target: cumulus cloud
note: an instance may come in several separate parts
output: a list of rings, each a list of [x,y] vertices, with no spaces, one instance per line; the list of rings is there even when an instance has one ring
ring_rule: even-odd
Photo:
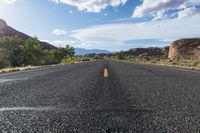
[[[168,19],[160,21],[152,21],[139,24],[137,23],[117,23],[101,25],[94,26],[82,29],[80,29],[72,31],[72,33],[71,37],[73,37],[78,40],[89,44],[98,45],[119,45],[126,44],[127,41],[134,40],[150,39],[165,40],[167,39],[172,40],[181,39],[179,38],[197,37],[200,35],[199,33],[199,29],[194,26],[195,25],[199,25],[200,21],[200,15],[195,15],[193,16],[180,19]]]
[[[41,41],[47,42],[57,47],[65,47],[66,45],[75,46],[76,46],[76,43],[78,43],[74,40],[52,40],[54,41],[47,40],[43,40]]]
[[[148,15],[153,17],[153,20],[159,20],[167,18],[168,16],[172,16],[174,13],[174,12],[177,14],[173,16],[177,16],[179,13],[179,11],[181,11],[180,15],[179,16],[186,13],[187,12],[193,12],[193,15],[199,12],[191,11],[191,10],[190,6],[194,6],[192,7],[197,6],[200,4],[200,1],[198,0],[144,0],[142,4],[136,7],[133,13],[132,17],[141,17],[148,16]],[[182,12],[184,9],[188,9],[183,12]],[[175,11],[173,12],[170,12],[170,10],[171,10]],[[190,11],[189,10],[190,8]]]
[[[56,41],[51,41],[49,42],[55,46],[60,47],[65,47],[67,45],[73,45],[74,43],[74,41],[64,40],[65,41],[61,40],[54,40]]]
[[[18,0],[2,0],[8,4],[11,4],[16,2]]]
[[[54,29],[52,32],[52,34],[59,35],[66,35],[67,33],[65,30],[57,28],[58,29]]]
[[[179,19],[186,17],[194,15],[200,13],[200,9],[198,9],[194,7],[189,7],[191,8],[187,8],[182,10],[178,12],[178,18],[181,18]]]
[[[77,7],[79,10],[83,11],[92,12],[96,12],[96,13],[100,12],[106,8],[106,7],[110,6],[115,7],[120,5],[124,5],[127,1],[128,0],[48,0],[55,3],[62,3]]]

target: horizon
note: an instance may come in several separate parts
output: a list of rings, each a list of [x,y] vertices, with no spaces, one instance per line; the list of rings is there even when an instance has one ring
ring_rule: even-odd
[[[162,0],[158,1],[146,0],[141,1],[137,0],[133,1],[129,0],[103,0],[100,2],[89,2],[86,0],[83,2],[79,1],[59,0],[45,0],[41,1],[37,0],[4,0],[0,2],[0,18],[6,21],[8,25],[19,31],[27,34],[31,36],[37,36],[39,40],[47,42],[57,47],[62,47],[68,44],[76,48],[93,49],[97,49],[113,51],[127,50],[131,48],[161,47],[168,46],[173,41],[184,38],[198,38],[200,35],[199,31],[200,29],[200,1],[196,0],[192,0],[184,1],[186,0],[174,1],[170,0],[166,1]]]

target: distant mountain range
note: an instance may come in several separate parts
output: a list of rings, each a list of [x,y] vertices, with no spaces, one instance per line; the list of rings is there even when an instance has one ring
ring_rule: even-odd
[[[0,20],[0,37],[5,36],[13,36],[17,35],[18,36],[23,40],[27,40],[27,39],[31,37],[29,36],[28,35],[18,31],[11,27],[7,25],[6,21],[5,21],[1,19]],[[50,49],[56,49],[56,47],[46,42],[41,42],[41,44],[45,47],[43,48]]]
[[[80,48],[76,48],[75,51],[76,55],[81,55],[94,54],[110,54],[113,53],[107,50],[93,49],[88,49]]]

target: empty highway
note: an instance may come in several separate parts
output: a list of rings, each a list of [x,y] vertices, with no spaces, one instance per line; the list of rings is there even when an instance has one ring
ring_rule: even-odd
[[[109,60],[99,60],[85,63],[73,64],[60,66],[48,67],[32,70],[4,74],[0,74],[0,132],[7,133],[109,133],[113,132],[132,133],[148,132],[157,133],[163,133],[167,132],[172,133],[176,132],[187,133],[195,133],[200,131],[200,72],[159,66],[138,64]]]

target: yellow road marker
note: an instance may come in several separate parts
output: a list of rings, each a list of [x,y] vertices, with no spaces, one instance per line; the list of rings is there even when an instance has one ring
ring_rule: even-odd
[[[108,69],[106,67],[104,70],[104,78],[107,78],[108,76]]]

